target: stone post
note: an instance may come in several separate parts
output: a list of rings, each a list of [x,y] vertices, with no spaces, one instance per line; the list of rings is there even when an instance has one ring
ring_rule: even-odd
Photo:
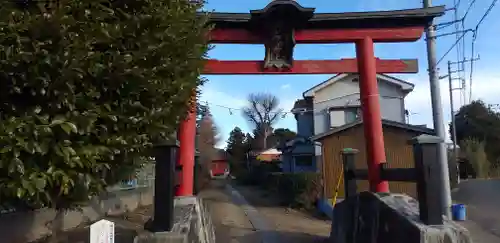
[[[173,224],[174,202],[175,187],[176,183],[175,167],[177,159],[177,154],[179,146],[179,142],[175,139],[174,141],[168,142],[155,146],[154,153],[156,163],[155,168],[155,184],[154,207],[154,211],[153,224],[150,230],[154,232],[162,232],[171,231]]]
[[[344,193],[345,198],[353,196],[357,194],[357,185],[355,175],[355,157],[356,155],[359,151],[355,149],[350,148],[346,148],[342,150],[343,165],[344,187]]]
[[[417,182],[417,189],[418,195],[420,220],[427,225],[443,225],[443,208],[441,208],[440,195],[441,192],[439,159],[438,146],[443,142],[441,138],[429,135],[421,135],[412,139]]]

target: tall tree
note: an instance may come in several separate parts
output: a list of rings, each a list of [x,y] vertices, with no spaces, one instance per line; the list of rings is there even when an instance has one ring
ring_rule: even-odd
[[[235,127],[230,133],[227,142],[226,151],[233,157],[240,160],[244,157],[245,149],[245,135],[239,127]]]
[[[476,100],[465,106],[461,107],[455,117],[457,140],[457,144],[462,144],[467,139],[473,139],[484,143],[485,149],[489,160],[494,163],[499,161],[500,155],[500,114],[494,110],[490,106],[479,100]],[[452,131],[452,126],[450,123],[450,134]]]
[[[197,128],[199,128],[204,117],[208,114],[210,114],[210,109],[208,105],[200,103],[197,100],[196,107],[196,120]]]
[[[231,167],[231,171],[237,174],[244,168],[245,168],[244,163],[246,156],[247,151],[248,153],[248,148],[246,144],[246,139],[245,135],[239,127],[235,127],[230,133],[227,143],[226,152],[231,156],[229,161]]]
[[[189,1],[97,1],[74,0],[64,1],[2,1],[0,12],[0,114],[0,199],[16,197],[31,204],[52,207],[58,211],[53,227],[58,226],[64,211],[78,206],[90,197],[102,193],[107,185],[119,180],[114,172],[130,167],[138,167],[141,159],[153,144],[170,137],[190,105],[193,90],[203,82],[199,78],[208,46],[205,39],[208,31],[205,20],[197,14],[203,5]],[[53,234],[55,240],[58,227]]]
[[[215,124],[208,108],[204,112],[203,116],[197,129],[196,146],[198,152],[199,152],[198,156],[197,170],[196,177],[197,177],[195,181],[197,190],[201,189],[207,184],[210,179],[210,174],[211,164],[219,152],[216,146],[220,140],[218,130]]]
[[[200,126],[198,130],[197,142],[197,146],[199,153],[199,158],[202,165],[207,169],[208,169],[211,162],[217,154],[217,150],[216,146],[220,140],[218,130],[213,120],[213,118],[209,111],[207,111],[201,121]]]
[[[268,145],[275,146],[276,146],[282,143],[285,143],[290,140],[296,137],[296,132],[289,130],[291,129],[285,128],[278,128],[273,131],[272,135],[268,137]]]
[[[256,94],[250,94],[248,98],[248,103],[247,107],[243,108],[243,116],[253,125],[255,133],[255,138],[258,143],[254,145],[260,149],[267,149],[267,140],[268,136],[272,134],[272,127],[280,120],[283,110],[284,109],[279,108],[279,99],[274,95],[266,93],[258,93]]]
[[[245,146],[245,151],[248,152],[252,150],[253,150],[254,139],[250,133],[246,133],[245,136],[244,144]]]

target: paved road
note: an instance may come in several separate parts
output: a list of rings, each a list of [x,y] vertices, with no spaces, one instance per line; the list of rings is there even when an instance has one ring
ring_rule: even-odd
[[[468,220],[462,224],[468,228],[473,238],[474,242],[485,243],[496,243],[500,242],[500,180],[487,180],[475,179],[461,182],[457,191],[453,192],[453,200],[467,205],[467,212]]]

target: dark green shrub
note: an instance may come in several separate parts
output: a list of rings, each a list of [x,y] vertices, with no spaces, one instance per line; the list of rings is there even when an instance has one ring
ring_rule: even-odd
[[[268,188],[273,191],[278,193],[283,203],[291,207],[309,209],[307,210],[313,209],[321,194],[321,175],[317,173],[273,173],[268,176],[270,177],[266,182]]]
[[[1,200],[16,197],[30,204],[65,209],[72,207],[103,191],[106,185],[118,181],[141,165],[142,157],[153,144],[164,139],[176,129],[178,121],[185,116],[194,89],[203,82],[198,78],[204,63],[203,59],[207,50],[205,21],[196,14],[201,5],[182,0],[161,1],[151,0],[132,0],[114,1],[92,0],[61,0],[44,6],[36,1],[3,1],[0,7],[0,174]],[[26,2],[24,6],[15,3]]]

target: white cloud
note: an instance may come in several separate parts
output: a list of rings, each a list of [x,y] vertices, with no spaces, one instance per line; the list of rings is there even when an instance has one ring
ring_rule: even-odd
[[[410,112],[410,124],[425,124],[429,127],[433,127],[433,119],[429,84],[428,80],[428,76],[424,74],[421,74],[415,77],[407,79],[407,81],[414,83],[415,87],[414,91],[409,94],[405,100],[406,107]],[[500,75],[488,73],[479,73],[473,77],[472,92],[472,100],[480,99],[487,103],[500,103],[500,97],[498,94],[498,90],[500,90]],[[449,88],[448,79],[440,80],[440,90],[444,119],[445,130],[448,131],[448,125],[451,119]],[[460,90],[453,91],[454,108],[455,112],[464,104]],[[454,80],[454,88],[458,87],[460,81]],[[469,98],[469,92],[467,89],[466,94],[467,103]],[[467,87],[470,85],[467,81]],[[449,135],[447,139],[449,140]]]
[[[228,107],[233,108],[240,108],[246,105],[246,97],[236,97],[221,91],[216,90],[208,88],[207,89],[203,89],[201,96],[201,100],[204,101],[208,102],[209,104]]]
[[[291,85],[289,84],[285,84],[281,86],[281,89],[290,89],[291,87]]]

